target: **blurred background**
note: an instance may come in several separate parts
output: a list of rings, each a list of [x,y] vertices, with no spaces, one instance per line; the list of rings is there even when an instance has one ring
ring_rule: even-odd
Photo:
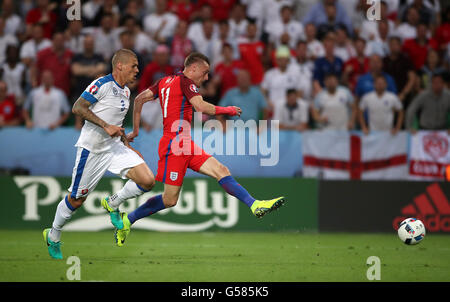
[[[197,117],[194,140],[200,145],[211,134],[200,127],[211,118],[221,120],[225,129],[219,138],[225,146],[229,134],[237,145],[239,131],[244,134],[247,147],[264,134],[272,144],[270,154],[264,153],[238,155],[214,154],[255,196],[266,197],[284,194],[289,198],[292,211],[285,211],[257,226],[241,217],[237,201],[227,197],[214,182],[190,171],[178,206],[154,218],[171,223],[159,224],[149,220],[141,225],[141,229],[191,231],[212,229],[257,230],[393,231],[402,217],[419,216],[431,231],[450,232],[450,188],[447,183],[447,167],[450,163],[450,114],[450,2],[442,0],[388,0],[370,4],[365,0],[97,0],[72,2],[43,0],[2,0],[0,10],[0,173],[0,186],[6,194],[1,203],[11,208],[12,212],[3,211],[0,228],[37,228],[51,223],[56,204],[69,186],[75,158],[75,144],[84,121],[70,113],[72,105],[92,81],[111,72],[111,58],[116,49],[132,49],[138,56],[140,70],[137,81],[129,86],[132,92],[131,99],[158,79],[182,70],[184,58],[194,50],[209,56],[211,63],[210,79],[200,89],[205,100],[216,105],[242,107],[242,121],[279,120],[279,133],[261,126],[256,137],[249,135],[249,129],[227,129],[225,117]],[[148,102],[143,109],[141,132],[134,145],[144,156],[152,171],[156,172],[158,141],[162,134],[162,115],[158,102]],[[101,214],[100,199],[123,185],[123,181],[108,174],[77,215],[87,220],[74,220],[66,227],[73,230],[95,230],[110,227],[96,219]],[[163,190],[161,186],[137,200],[130,201],[124,206],[131,210],[151,195]],[[272,156],[278,157],[275,165],[263,166],[260,160]],[[124,126],[129,130],[132,125],[132,101]],[[73,10],[79,9],[81,20],[68,20]],[[368,20],[368,12],[378,13],[380,21]]]

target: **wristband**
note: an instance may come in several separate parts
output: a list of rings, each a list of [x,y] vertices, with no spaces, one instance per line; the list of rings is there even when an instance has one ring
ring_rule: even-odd
[[[215,106],[215,114],[217,115],[224,114],[228,115],[233,116],[237,114],[237,111],[234,107],[230,106],[227,107]]]

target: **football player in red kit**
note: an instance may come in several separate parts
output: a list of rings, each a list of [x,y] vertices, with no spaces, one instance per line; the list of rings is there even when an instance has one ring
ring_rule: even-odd
[[[207,153],[194,143],[190,136],[190,127],[192,119],[192,109],[210,115],[217,115],[224,114],[232,116],[241,115],[241,109],[235,106],[221,107],[205,102],[199,92],[198,87],[208,79],[210,66],[209,59],[201,53],[193,52],[185,60],[183,72],[160,79],[150,87],[139,94],[135,99],[133,115],[133,132],[129,133],[127,137],[131,142],[139,133],[139,129],[142,106],[145,102],[159,99],[163,117],[163,136],[160,141],[158,150],[159,158],[156,180],[164,183],[164,193],[151,198],[134,211],[129,213],[120,213],[125,227],[120,230],[116,229],[115,236],[117,245],[122,246],[130,231],[130,226],[137,220],[153,214],[165,208],[172,207],[176,205],[187,168],[215,178],[225,191],[246,204],[255,216],[259,218],[281,206],[285,201],[285,197],[280,197],[270,200],[256,200],[232,177],[229,170],[215,158]]]

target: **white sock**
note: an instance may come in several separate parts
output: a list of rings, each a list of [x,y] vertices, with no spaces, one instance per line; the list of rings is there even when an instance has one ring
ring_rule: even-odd
[[[67,196],[62,200],[61,200],[57,207],[57,208],[51,230],[49,233],[49,237],[51,241],[55,242],[59,242],[60,241],[61,233],[62,229],[65,224],[71,217],[74,211],[75,211],[67,200]],[[71,208],[68,207],[70,206]]]
[[[118,209],[119,207],[125,200],[139,196],[148,191],[137,185],[134,181],[130,179],[125,184],[123,188],[116,193],[110,196],[109,199],[108,204],[114,209]]]

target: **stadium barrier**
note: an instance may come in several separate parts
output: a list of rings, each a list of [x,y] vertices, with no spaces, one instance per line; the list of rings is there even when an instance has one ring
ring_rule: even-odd
[[[235,177],[291,177],[295,176],[316,177],[325,179],[420,180],[443,180],[445,170],[450,163],[450,135],[445,131],[420,131],[415,135],[411,135],[407,132],[401,132],[394,136],[387,132],[374,132],[369,135],[364,135],[356,131],[307,131],[300,133],[296,131],[264,131],[258,135],[246,128],[227,131],[225,135],[221,131],[212,132],[200,127],[192,130],[192,139],[229,168]],[[30,130],[22,127],[0,129],[0,155],[0,171],[29,171],[30,175],[71,176],[76,154],[75,144],[80,132],[70,127],[53,130],[37,129]],[[154,130],[150,132],[141,131],[133,146],[141,152],[152,171],[156,172],[158,159],[158,142],[162,135],[162,130]],[[186,177],[203,177],[188,169]]]
[[[318,227],[317,202],[317,180],[313,179],[256,178],[243,178],[237,180],[257,198],[271,198],[282,195],[290,196],[288,208],[276,212],[260,220],[253,216],[247,206],[225,192],[214,179],[200,178],[186,178],[184,183],[178,204],[172,208],[163,210],[153,215],[135,223],[134,228],[155,231],[256,231],[317,231]],[[67,189],[70,185],[71,179],[67,177],[16,176],[12,177],[2,176],[0,180],[0,190],[4,193],[2,199],[2,210],[0,214],[0,229],[41,229],[51,226],[57,205],[67,193]],[[118,191],[124,185],[124,181],[118,178],[104,178],[99,183],[95,191],[90,194],[82,207],[78,209],[71,219],[65,226],[65,230],[80,231],[112,230],[109,217],[100,204],[102,198]],[[121,206],[121,210],[129,212],[135,209],[153,195],[162,193],[163,185],[158,182],[152,191],[141,196],[127,201]]]

